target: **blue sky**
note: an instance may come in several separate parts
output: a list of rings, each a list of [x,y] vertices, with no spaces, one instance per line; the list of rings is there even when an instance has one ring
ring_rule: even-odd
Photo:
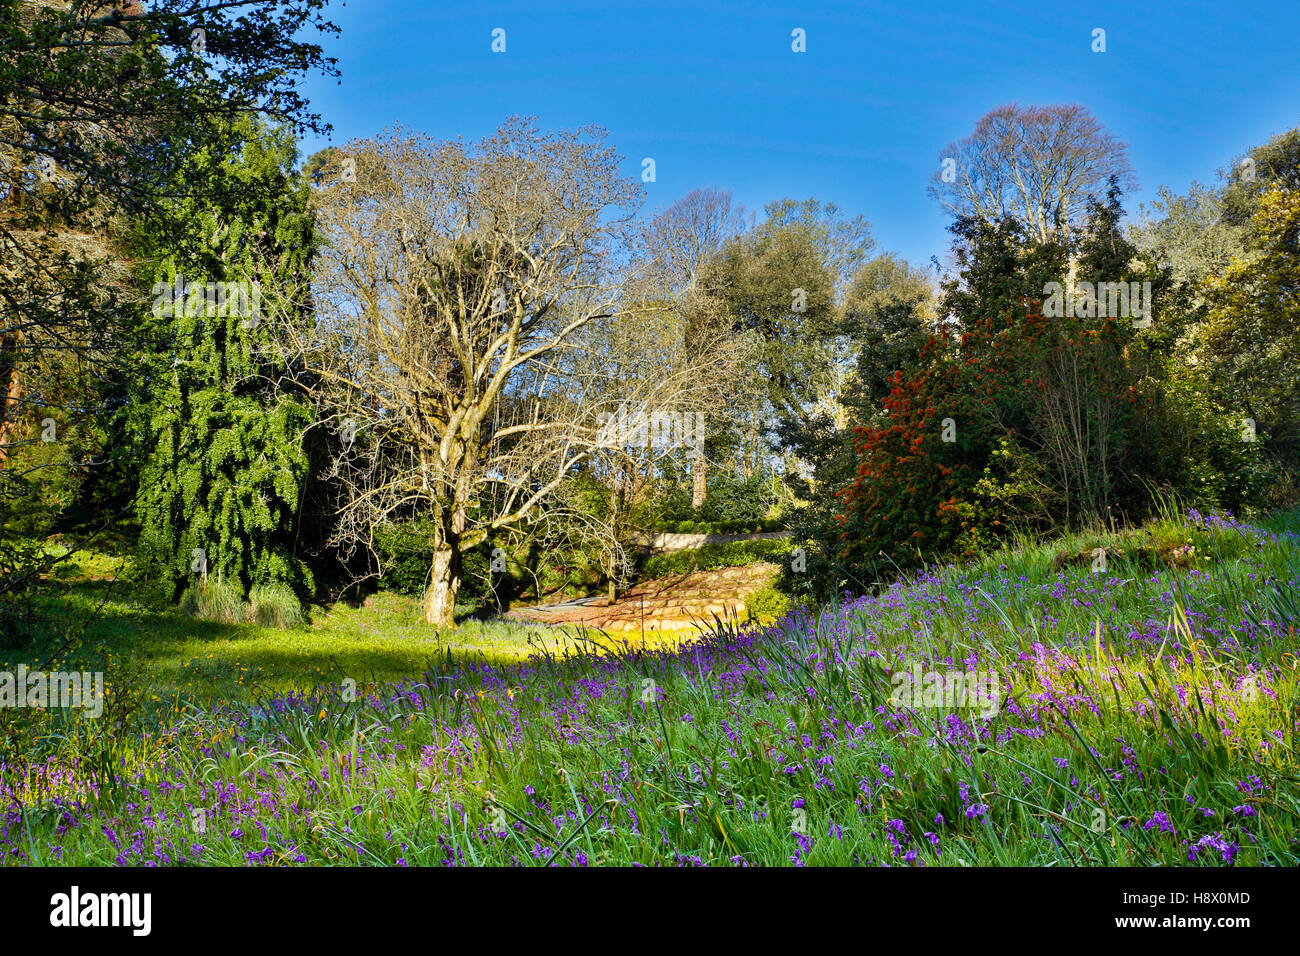
[[[879,250],[895,251],[919,265],[948,248],[947,215],[924,191],[945,144],[968,135],[981,115],[1001,103],[1083,103],[1117,137],[1125,141],[1141,187],[1124,201],[1131,214],[1163,184],[1180,191],[1192,181],[1214,182],[1215,172],[1251,146],[1300,123],[1300,3],[1290,0],[1073,2],[1008,0],[763,6],[724,2],[695,6],[671,2],[545,3],[448,3],[431,0],[335,0],[330,15],[344,32],[326,43],[343,72],[341,83],[314,77],[306,86],[314,109],[335,127],[331,140],[305,140],[304,154],[400,123],[438,137],[481,138],[512,114],[537,116],[543,127],[603,126],[637,178],[644,156],[656,159],[657,182],[647,184],[647,207],[660,209],[696,186],[727,188],[750,209],[782,196],[827,200],[870,220]],[[791,52],[791,30],[806,30],[807,53]],[[1106,29],[1106,53],[1092,53],[1092,30]],[[506,53],[491,52],[492,30],[506,30]]]

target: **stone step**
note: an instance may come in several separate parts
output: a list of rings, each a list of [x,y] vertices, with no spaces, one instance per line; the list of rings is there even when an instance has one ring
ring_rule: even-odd
[[[756,565],[697,572],[637,584],[612,603],[604,596],[552,607],[518,608],[508,613],[510,618],[576,626],[582,625],[610,630],[633,631],[691,630],[711,623],[714,618],[744,617],[746,596],[769,582],[779,571],[778,565],[766,563]]]

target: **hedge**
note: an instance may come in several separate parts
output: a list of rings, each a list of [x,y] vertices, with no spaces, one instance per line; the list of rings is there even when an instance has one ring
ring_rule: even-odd
[[[764,562],[779,563],[792,549],[792,541],[787,538],[778,538],[705,544],[700,547],[652,556],[646,559],[641,569],[643,577],[654,578],[697,571],[749,565]]]

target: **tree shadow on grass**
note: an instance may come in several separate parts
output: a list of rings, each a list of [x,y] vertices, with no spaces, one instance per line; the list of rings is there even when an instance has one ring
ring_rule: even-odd
[[[464,621],[459,628],[442,632],[407,619],[396,605],[384,601],[370,613],[357,614],[358,609],[316,608],[311,625],[280,630],[249,623],[212,621],[189,616],[172,607],[153,607],[129,586],[82,581],[62,583],[59,589],[42,596],[42,633],[30,645],[0,653],[0,665],[41,665],[76,630],[78,638],[60,660],[64,668],[101,669],[110,661],[115,672],[148,682],[160,695],[176,692],[219,699],[243,698],[252,693],[301,689],[351,678],[359,684],[421,680],[430,670],[442,676],[486,665],[503,668],[525,665],[532,654],[542,651],[561,656],[574,643],[565,630],[505,621]]]

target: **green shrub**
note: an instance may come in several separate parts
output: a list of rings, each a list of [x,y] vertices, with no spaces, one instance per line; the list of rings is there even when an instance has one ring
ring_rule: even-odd
[[[81,487],[85,470],[78,467],[74,454],[70,452],[69,435],[66,431],[56,443],[38,440],[42,430],[39,426],[28,434],[18,433],[12,437],[28,439],[9,444],[10,454],[3,480],[4,509],[0,516],[0,529],[19,536],[43,537],[75,501]],[[38,409],[35,413],[38,420],[48,410]]]
[[[251,617],[258,624],[269,627],[290,628],[299,626],[306,621],[301,605],[292,589],[283,584],[256,585],[250,592]]]
[[[748,478],[724,472],[711,475],[707,494],[699,512],[700,517],[712,522],[756,522],[763,518],[777,502],[771,477],[757,472]]]
[[[696,571],[741,566],[764,562],[778,562],[793,548],[789,538],[778,538],[744,541],[711,543],[698,547],[649,557],[641,568],[643,576],[653,578]]]
[[[777,518],[755,519],[706,521],[702,520],[685,520],[650,526],[651,533],[704,534],[710,535],[727,534],[745,534],[783,531],[785,527],[784,519]]]
[[[432,550],[429,544],[433,534],[432,522],[422,519],[381,526],[374,531],[375,546],[379,554],[382,575],[381,584],[387,589],[398,593],[417,596],[423,593],[432,561]]]
[[[1167,382],[1161,408],[1164,417],[1152,431],[1152,457],[1159,462],[1166,479],[1188,504],[1207,509],[1225,508],[1237,513],[1253,511],[1267,497],[1267,489],[1278,477],[1270,473],[1268,460],[1263,454],[1263,442],[1243,441],[1241,414],[1218,411],[1207,396],[1211,388],[1192,377],[1173,377]]]
[[[208,579],[192,585],[186,589],[181,598],[179,607],[182,613],[203,620],[221,623],[238,623],[244,621],[244,603],[239,588],[231,584]]]
[[[759,589],[748,596],[745,602],[746,611],[751,619],[757,620],[760,624],[767,625],[783,617],[790,610],[791,602],[789,597],[770,585]]]
[[[431,519],[416,519],[382,526],[375,530],[374,538],[381,562],[381,586],[387,590],[416,597],[424,594],[433,558],[432,540],[434,531]],[[462,554],[462,580],[457,602],[479,605],[486,603],[493,595],[490,561],[492,545],[488,543]]]

